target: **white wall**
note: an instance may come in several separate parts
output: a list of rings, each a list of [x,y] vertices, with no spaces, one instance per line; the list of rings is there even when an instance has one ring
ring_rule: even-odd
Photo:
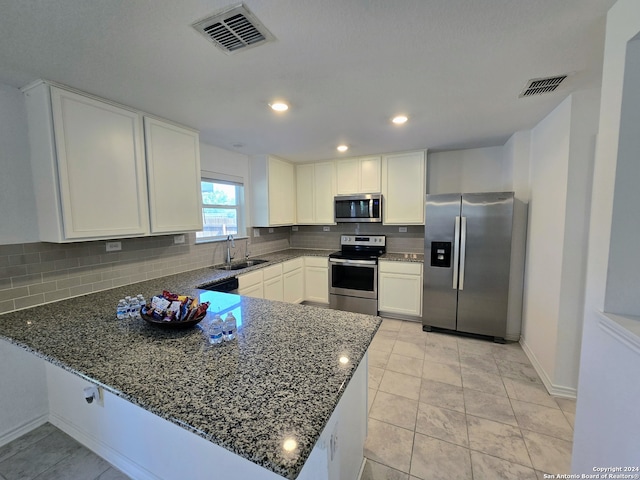
[[[575,396],[577,386],[586,270],[587,235],[589,224],[588,214],[590,203],[593,156],[597,126],[599,94],[596,90],[576,92],[566,99],[531,131],[529,229],[525,280],[524,319],[522,344],[548,389],[552,394]]]
[[[530,164],[531,142],[531,130],[515,132],[506,143],[503,148],[505,169],[510,169],[511,187],[508,189],[515,192],[515,197],[527,204],[530,198]]]
[[[640,123],[640,40],[636,39],[628,43],[626,57],[617,162],[611,233],[611,244],[609,252],[607,287],[605,301],[605,311],[627,315],[640,315],[640,297],[639,293],[640,275],[640,255],[638,251],[638,238],[640,238],[640,216],[638,212],[640,169],[638,154],[640,150],[640,136],[637,131]]]
[[[574,393],[577,387],[584,307],[584,294],[588,245],[589,220],[596,135],[598,126],[600,90],[588,90],[574,93],[572,100],[571,126],[568,171],[562,271],[562,289],[560,301],[557,355],[557,361],[554,379],[555,386],[569,387]]]
[[[572,99],[569,97],[535,127],[531,133],[531,198],[529,208],[529,219],[525,282],[523,321],[523,346],[527,347],[534,356],[531,361],[543,370],[543,380],[552,381],[556,363],[556,350],[558,330],[558,316],[561,286],[562,261],[564,238],[565,207],[568,169],[571,104]]]
[[[46,379],[44,361],[14,345],[0,339],[0,377],[1,381],[0,396],[0,446],[11,441],[46,421],[48,414],[48,405]]]
[[[26,112],[24,97],[20,90],[0,83],[0,226],[0,245],[31,242],[38,241],[37,216],[31,173]]]
[[[616,262],[610,265],[610,251],[614,244],[611,240],[620,233],[613,226],[614,197],[618,198],[616,176],[627,175],[625,167],[618,171],[618,165],[629,153],[637,165],[639,152],[636,146],[625,151],[626,147],[618,142],[624,130],[623,101],[626,104],[626,92],[623,100],[623,87],[628,42],[640,33],[640,3],[636,0],[620,0],[610,9],[607,20],[598,138],[594,168],[585,297],[584,329],[573,450],[572,473],[592,473],[595,466],[638,466],[638,446],[640,442],[640,417],[638,413],[638,389],[636,380],[640,369],[640,330],[638,317],[627,319],[627,324],[607,320],[601,313],[605,308],[608,274],[616,275]],[[637,178],[633,178],[634,187],[629,206],[633,207],[631,221],[637,222],[637,209],[640,199]],[[638,296],[638,270],[635,269],[635,288],[628,290],[628,295]],[[634,238],[627,239],[637,245],[637,229]],[[637,133],[637,123],[630,127]],[[620,194],[629,192],[624,188]],[[635,326],[636,334],[631,333]]]
[[[502,146],[428,153],[427,162],[427,193],[431,194],[448,193],[465,193],[507,191],[511,191],[511,166],[505,159]]]

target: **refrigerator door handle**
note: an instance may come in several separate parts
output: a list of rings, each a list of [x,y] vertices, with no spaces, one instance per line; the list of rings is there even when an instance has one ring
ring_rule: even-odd
[[[465,263],[466,251],[466,235],[467,217],[461,217],[460,245],[460,256],[459,279],[459,290],[463,290],[464,286]]]
[[[457,290],[458,286],[459,266],[459,260],[460,222],[461,217],[456,215],[455,222],[453,253],[454,254],[453,263],[453,284],[452,288]]]

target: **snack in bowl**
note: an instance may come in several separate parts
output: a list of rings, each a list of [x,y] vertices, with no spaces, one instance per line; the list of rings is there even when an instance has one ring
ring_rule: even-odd
[[[194,325],[203,319],[209,306],[209,302],[198,304],[197,299],[184,295],[178,295],[167,291],[163,291],[162,295],[158,295],[151,298],[150,302],[142,308],[141,317],[150,323],[161,325],[177,325],[189,326]]]

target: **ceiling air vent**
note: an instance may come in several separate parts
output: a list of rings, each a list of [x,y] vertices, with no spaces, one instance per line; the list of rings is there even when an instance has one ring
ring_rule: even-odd
[[[275,40],[275,38],[264,26],[242,3],[225,9],[191,25],[224,52],[229,55]]]
[[[560,75],[552,77],[542,78],[529,80],[519,95],[519,98],[526,97],[548,93],[555,91],[560,84],[567,78],[567,75]]]

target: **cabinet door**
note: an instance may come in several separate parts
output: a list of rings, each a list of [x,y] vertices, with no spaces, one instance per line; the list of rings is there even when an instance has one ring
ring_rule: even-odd
[[[144,120],[151,228],[151,233],[166,233],[202,230],[202,212],[200,188],[200,161],[198,133],[172,124],[145,116]]]
[[[319,163],[314,165],[314,223],[319,224],[330,224],[334,223],[334,209],[335,181],[336,179],[334,162],[328,163]]]
[[[360,184],[359,188],[361,193],[379,193],[381,190],[381,159],[378,155],[373,157],[365,157],[359,159],[360,177]]]
[[[295,178],[293,165],[273,157],[269,157],[268,187],[269,207],[269,221],[270,225],[290,225],[295,223]]]
[[[358,158],[348,159],[336,161],[336,192],[338,195],[359,193],[360,183],[360,166]]]
[[[239,290],[243,290],[247,288],[252,287],[256,285],[261,285],[263,281],[263,270],[259,269],[248,273],[243,274],[237,277],[238,281],[238,286]]]
[[[149,232],[146,179],[142,142],[141,119],[138,113],[51,86],[51,99],[57,160],[58,178],[65,239],[77,239],[102,238],[145,235]]]
[[[274,278],[264,281],[264,298],[270,300],[279,301],[283,301],[283,280],[282,275]]]
[[[298,269],[293,270],[283,274],[283,298],[285,302],[294,303],[301,303],[304,299],[304,284],[303,280],[304,275],[302,267]]]
[[[424,209],[426,186],[425,159],[425,151],[420,151],[394,155],[383,156],[383,171],[382,180],[384,200],[383,211],[383,219],[385,224],[424,224]]]
[[[314,164],[296,165],[296,204],[297,214],[296,219],[298,224],[314,224]]]
[[[262,283],[255,285],[238,290],[238,294],[245,296],[256,298],[264,298],[264,293],[263,284]]]
[[[379,285],[378,310],[381,312],[394,313],[402,315],[420,317],[422,312],[421,307],[422,282],[420,275],[408,275],[392,273],[380,273],[379,275]]]
[[[328,288],[328,268],[318,267],[305,267],[305,300],[306,300],[318,303],[329,303]]]

